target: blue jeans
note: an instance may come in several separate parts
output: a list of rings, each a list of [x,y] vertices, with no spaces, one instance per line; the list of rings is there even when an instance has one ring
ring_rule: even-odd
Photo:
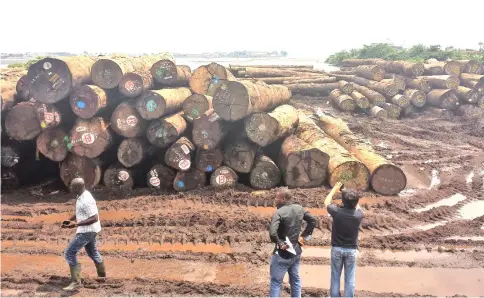
[[[97,248],[97,243],[96,239],[97,233],[93,232],[87,233],[77,233],[70,243],[65,252],[65,258],[70,266],[74,266],[78,264],[77,257],[77,253],[84,247],[88,256],[97,264],[102,263],[102,257]]]
[[[331,278],[330,293],[331,297],[340,297],[340,279],[343,266],[345,271],[345,280],[344,291],[345,297],[354,297],[355,283],[356,260],[358,252],[357,249],[350,248],[332,247],[331,252]]]
[[[273,254],[270,264],[270,297],[280,297],[281,286],[282,286],[284,275],[288,272],[289,276],[289,280],[291,288],[291,297],[301,297],[301,281],[299,275],[300,255],[295,256],[287,259],[283,258],[278,254]]]

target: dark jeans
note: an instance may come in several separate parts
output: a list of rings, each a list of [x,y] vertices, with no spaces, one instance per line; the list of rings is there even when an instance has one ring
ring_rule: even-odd
[[[70,266],[74,266],[78,264],[77,257],[77,253],[84,247],[88,256],[94,261],[94,263],[98,264],[102,262],[102,257],[97,248],[97,243],[96,239],[97,233],[93,232],[87,233],[77,233],[70,243],[65,252],[65,258]]]
[[[344,293],[345,297],[354,297],[355,283],[356,261],[357,256],[358,252],[357,249],[350,248],[332,247],[331,254],[331,276],[330,293],[331,297],[340,297],[340,280],[343,267],[344,267],[345,274]]]
[[[291,288],[291,297],[301,297],[301,281],[299,275],[300,255],[294,256],[287,259],[283,258],[278,254],[273,254],[270,265],[270,297],[280,297],[281,286],[282,286],[284,275],[288,272],[289,276],[289,280]]]

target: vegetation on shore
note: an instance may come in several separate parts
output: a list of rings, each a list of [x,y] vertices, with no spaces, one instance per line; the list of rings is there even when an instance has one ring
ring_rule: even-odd
[[[326,61],[327,63],[339,66],[341,65],[343,60],[356,58],[360,59],[375,58],[381,58],[387,60],[402,60],[418,62],[423,62],[429,59],[436,59],[440,61],[444,61],[448,59],[457,60],[477,60],[484,64],[484,43],[479,43],[480,49],[478,50],[468,50],[456,49],[452,47],[448,47],[444,49],[439,45],[426,46],[421,44],[416,45],[410,48],[397,47],[388,43],[377,43],[369,45],[365,45],[361,48],[357,49],[345,50],[336,53],[328,57]]]
[[[8,68],[21,68],[28,69],[30,66],[31,65],[45,58],[46,57],[40,56],[38,56],[24,63],[16,63],[10,64],[9,63]]]

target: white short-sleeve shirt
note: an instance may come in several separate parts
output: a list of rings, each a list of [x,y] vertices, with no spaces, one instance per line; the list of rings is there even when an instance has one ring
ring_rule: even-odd
[[[76,220],[78,223],[87,219],[97,214],[99,215],[97,206],[95,200],[92,195],[89,191],[85,190],[77,199],[76,206]],[[99,233],[101,230],[100,218],[98,221],[90,225],[82,226],[77,226],[77,233],[85,233],[92,232]]]

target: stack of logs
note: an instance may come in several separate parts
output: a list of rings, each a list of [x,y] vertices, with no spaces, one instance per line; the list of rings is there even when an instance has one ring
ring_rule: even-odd
[[[362,190],[370,188],[381,194],[393,195],[405,188],[407,178],[399,168],[375,153],[373,149],[357,138],[341,120],[327,115],[308,116],[301,114],[290,105],[291,89],[281,84],[270,85],[260,80],[237,80],[229,70],[216,63],[201,66],[192,72],[189,67],[175,64],[173,57],[166,55],[135,57],[90,57],[46,58],[32,65],[24,76],[11,80],[10,85],[16,85],[16,92],[2,93],[3,132],[7,133],[2,144],[2,168],[13,167],[25,158],[18,145],[35,142],[38,156],[59,164],[59,176],[67,187],[74,177],[83,177],[90,189],[102,181],[106,186],[127,189],[145,186],[165,190],[187,191],[210,184],[214,187],[226,187],[244,181],[255,189],[268,189],[281,185],[292,187],[316,187],[328,182],[331,186],[341,180],[347,187]],[[334,82],[336,78],[306,66],[293,66],[282,68],[272,67],[281,74],[301,74],[288,85],[307,84],[300,81]],[[232,71],[239,76],[253,76],[271,69],[263,67],[241,68],[237,70],[232,67]],[[30,175],[44,175],[41,168]]]

